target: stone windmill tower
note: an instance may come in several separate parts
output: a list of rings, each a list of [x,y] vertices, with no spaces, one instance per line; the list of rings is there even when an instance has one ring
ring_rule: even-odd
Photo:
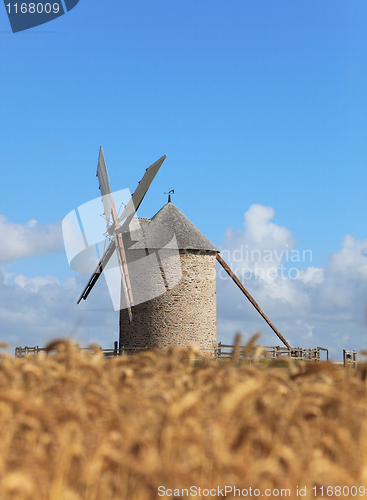
[[[216,332],[216,260],[220,263],[225,270],[285,345],[291,347],[269,320],[229,267],[220,256],[218,251],[206,237],[172,204],[170,196],[167,204],[151,219],[138,219],[134,217],[150,185],[165,159],[165,154],[147,169],[131,198],[120,216],[117,212],[110,186],[103,151],[101,146],[98,163],[97,174],[102,198],[109,242],[90,279],[77,301],[86,300],[102,272],[113,270],[116,266],[119,278],[117,290],[121,285],[121,297],[118,301],[120,312],[120,349],[131,351],[147,347],[164,348],[171,346],[185,346],[196,343],[205,356],[213,356],[217,341]]]
[[[151,255],[160,251],[160,265],[161,277],[154,273],[142,273],[140,286],[153,289],[159,281],[165,286],[164,294],[160,289],[154,298],[131,307],[133,321],[130,321],[127,309],[123,307],[120,312],[120,347],[128,351],[146,347],[165,348],[169,346],[186,346],[194,343],[207,356],[213,355],[217,343],[216,330],[216,257],[218,250],[172,202],[169,196],[169,202],[151,219],[140,219],[140,230],[135,231],[131,228],[131,244],[127,243],[127,259],[137,262],[144,259],[144,253]],[[172,242],[172,237],[175,241],[175,250],[172,244],[167,252],[167,241]],[[170,288],[170,282],[178,284]]]

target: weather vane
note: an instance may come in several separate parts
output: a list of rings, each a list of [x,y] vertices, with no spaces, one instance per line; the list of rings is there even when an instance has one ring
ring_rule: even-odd
[[[174,194],[174,189],[170,189],[169,192],[165,192],[164,194],[168,194],[168,203],[172,202],[171,201],[171,194]]]

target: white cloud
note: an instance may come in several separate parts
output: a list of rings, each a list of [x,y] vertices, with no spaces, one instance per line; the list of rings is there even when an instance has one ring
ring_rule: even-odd
[[[36,220],[32,219],[25,224],[15,223],[8,220],[4,215],[0,214],[0,262],[7,263],[20,259],[45,255],[63,250],[63,243],[61,227],[61,223],[40,225]]]
[[[76,302],[88,279],[85,274],[69,279],[62,285],[54,276],[37,277],[29,278],[21,274],[10,273],[6,274],[0,271],[0,340],[8,342],[12,346],[43,346],[53,339],[58,338],[72,337],[74,341],[86,346],[93,341],[105,347],[113,347],[113,341],[117,340],[118,324],[118,314],[114,311],[104,278],[101,278],[86,302],[82,301],[78,306]]]
[[[317,268],[311,266],[304,270],[300,270],[299,277],[299,279],[310,286],[315,286],[323,282],[325,278],[323,269]]]
[[[21,274],[16,274],[13,279],[15,284],[22,288],[30,291],[36,293],[41,289],[47,285],[61,285],[58,279],[50,275],[45,277],[41,277],[37,276],[38,277],[29,278]]]
[[[329,348],[333,356],[340,359],[342,348],[359,350],[367,346],[366,308],[367,298],[367,240],[359,241],[349,234],[344,238],[340,249],[330,254],[329,258],[324,268],[317,268],[312,266],[296,271],[297,266],[304,267],[303,256],[296,250],[291,230],[271,222],[275,213],[273,208],[253,204],[245,214],[243,229],[227,229],[221,247],[223,256],[265,313],[292,346],[312,347],[323,346]],[[263,333],[262,343],[269,345],[277,345],[281,342],[230,279],[223,280],[224,273],[219,271],[217,284],[218,298],[218,336],[224,335],[227,341],[231,340],[236,328],[242,330],[247,337],[259,328]]]
[[[279,226],[271,221],[275,214],[274,208],[256,204],[251,206],[244,216],[244,228],[241,230],[233,228],[226,229],[222,245],[220,247],[223,258],[235,264],[233,269],[244,279],[248,279],[253,275],[263,279],[268,282],[271,282],[279,267],[284,260],[289,260],[297,257],[297,253],[294,249],[294,240],[291,231],[284,227]]]

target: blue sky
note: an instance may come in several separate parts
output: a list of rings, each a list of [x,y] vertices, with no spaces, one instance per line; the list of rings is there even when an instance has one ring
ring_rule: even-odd
[[[139,211],[140,216],[152,217],[166,201],[165,190],[175,188],[174,204],[214,243],[222,248],[235,240],[228,237],[229,227],[255,242],[255,236],[243,227],[244,215],[253,206],[273,207],[272,223],[291,231],[295,249],[312,251],[313,261],[299,264],[299,268],[329,269],[332,257],[342,251],[345,236],[351,234],[359,251],[353,268],[356,275],[362,276],[365,268],[363,243],[366,239],[367,131],[367,4],[363,1],[316,1],[206,0],[110,1],[83,0],[67,14],[47,24],[12,35],[5,9],[0,10],[0,39],[1,91],[0,95],[2,179],[0,211],[18,229],[34,218],[40,226],[55,225],[73,209],[99,195],[95,174],[99,147],[102,143],[113,189],[135,188],[145,169],[163,154],[168,156]],[[21,274],[29,279],[50,275],[63,285],[68,277],[86,281],[71,271],[61,247],[50,243],[47,251],[35,250],[15,259],[0,256],[1,272],[11,274],[8,284],[15,291],[14,277]],[[367,297],[367,286],[345,279],[361,301],[358,313],[349,310],[342,330],[358,331],[358,340],[347,339],[351,349],[366,347],[363,305]],[[247,309],[234,325],[218,305],[218,333],[225,339],[235,327],[246,331],[263,326],[254,320],[247,323]],[[32,342],[37,328],[24,337],[22,323],[4,316],[2,336],[13,332],[10,342]],[[312,342],[331,342],[335,334],[327,333],[312,304],[307,313],[314,319]],[[271,290],[262,297],[261,288],[253,287],[263,301],[263,309],[272,311]],[[285,329],[293,333],[300,316],[307,322],[297,309]],[[4,222],[2,240],[18,237]],[[100,318],[101,325],[108,323],[112,335],[112,319]],[[16,301],[2,307],[9,313]],[[263,226],[275,233],[268,220]],[[250,212],[253,221],[261,212]]]

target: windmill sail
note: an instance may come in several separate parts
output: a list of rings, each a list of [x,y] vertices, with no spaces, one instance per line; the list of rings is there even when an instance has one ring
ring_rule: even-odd
[[[99,155],[97,171],[97,175],[99,182],[99,188],[101,192],[102,200],[104,208],[104,213],[106,220],[107,224],[107,228],[109,228],[110,224],[111,208],[112,210],[113,199],[109,181],[102,145],[100,148]]]
[[[166,155],[164,155],[147,169],[133,194],[124,211],[118,221],[119,222],[126,220],[119,232],[125,230],[139,207],[150,185],[166,157]],[[101,146],[99,157],[97,173],[99,180],[99,185],[103,199],[105,214],[109,222],[110,216],[114,205],[105,162],[102,148]],[[116,248],[116,233],[114,233],[115,238],[110,244],[100,260],[95,270],[78,300],[78,304],[83,298],[85,301],[108,262],[112,256]],[[105,204],[104,199],[105,195],[110,202]],[[123,283],[125,278],[122,275]],[[125,285],[124,287],[125,292],[127,292]],[[109,214],[108,218],[106,214]]]
[[[138,185],[122,214],[119,218],[119,222],[122,222],[125,218],[130,220],[134,216],[140,205],[155,176],[166,158],[166,155],[164,155],[148,168],[147,168],[145,173]]]
[[[97,281],[103,270],[106,266],[108,262],[113,254],[115,250],[115,241],[111,241],[107,249],[103,255],[97,266],[88,283],[77,301],[78,305],[82,299],[86,300],[90,292]]]

